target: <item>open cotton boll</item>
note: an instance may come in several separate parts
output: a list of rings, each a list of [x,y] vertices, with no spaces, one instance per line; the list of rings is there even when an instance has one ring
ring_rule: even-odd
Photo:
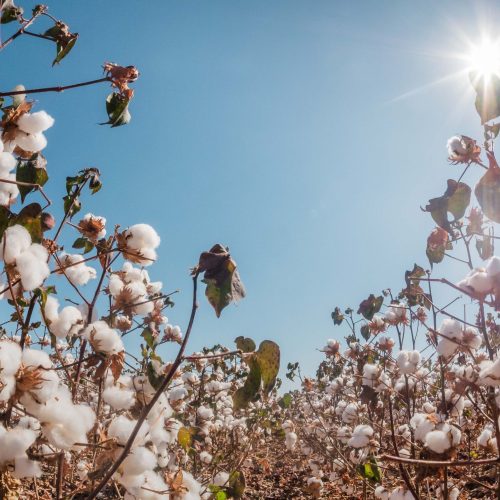
[[[428,448],[437,453],[442,454],[453,446],[455,446],[460,443],[461,435],[460,430],[455,427],[445,423],[440,425],[437,429],[428,433],[425,439],[425,444]]]
[[[213,458],[211,454],[206,451],[201,451],[199,457],[201,462],[205,464],[209,464],[211,463]]]
[[[44,149],[47,145],[47,141],[43,133],[28,134],[18,129],[15,139],[16,144],[25,151],[32,152],[38,152]]]
[[[406,374],[411,374],[415,372],[420,361],[421,357],[419,351],[400,351],[397,357],[396,361],[401,373]]]
[[[0,402],[6,402],[15,394],[16,390],[16,380],[14,376],[0,375],[0,388],[1,386],[0,395]]]
[[[432,431],[435,427],[435,423],[431,420],[427,414],[417,413],[410,419],[410,425],[414,430],[415,439],[424,442],[427,434]]]
[[[462,140],[462,136],[454,136],[449,138],[447,142],[446,146],[448,153],[448,155],[452,158],[459,156],[466,155],[467,151],[466,147]]]
[[[4,152],[0,152],[0,172],[2,176],[8,173],[16,167],[17,163],[17,162],[14,156],[10,153]]]
[[[102,394],[104,401],[110,405],[114,410],[126,410],[131,408],[135,403],[135,392],[131,390],[126,389],[122,389],[116,386],[110,386],[105,389]]]
[[[8,430],[0,435],[0,463],[11,461],[18,457],[23,456],[28,448],[33,444],[37,437],[37,433],[31,430],[19,428],[16,428]]]
[[[123,415],[119,415],[112,421],[108,428],[108,436],[116,438],[117,442],[122,445],[125,445],[129,437],[137,422],[136,420],[132,420]],[[149,426],[147,422],[144,422],[141,427],[134,441],[134,446],[139,446],[145,443],[147,434],[149,430]]]
[[[369,442],[372,437],[374,432],[373,428],[368,425],[359,425],[355,427],[351,437],[348,442],[348,445],[355,448],[362,448],[368,446]]]
[[[493,256],[487,261],[486,266],[486,273],[487,273],[489,277],[493,278],[497,277],[500,273],[500,257],[494,256]]]
[[[101,352],[107,354],[115,354],[124,350],[124,346],[122,340],[117,331],[109,327],[105,321],[100,320],[94,322],[89,325],[82,331],[81,335],[89,340],[91,344],[97,352]]]
[[[83,323],[83,317],[81,311],[77,308],[73,306],[65,306],[56,319],[51,321],[50,330],[57,338],[64,338],[68,336],[72,336],[77,334]]]
[[[51,295],[48,295],[45,304],[44,311],[44,315],[47,320],[51,322],[57,320],[59,313],[58,314],[59,306],[59,302],[57,298]]]
[[[19,194],[19,190],[16,184],[1,182],[0,185],[0,205],[7,206],[11,205],[15,200]],[[2,179],[14,182],[16,181],[16,174],[8,174],[0,175]]]
[[[49,114],[42,110],[37,112],[31,113],[26,113],[20,116],[17,122],[18,128],[27,133],[32,134],[36,134],[44,131],[53,126],[54,120]]]
[[[148,224],[137,224],[132,226],[126,231],[127,245],[129,248],[138,250],[146,248],[156,249],[160,243],[160,238],[156,231]]]
[[[500,358],[497,358],[494,362],[488,361],[482,362],[480,366],[481,370],[479,374],[478,383],[482,385],[486,385],[494,387],[500,386]]]
[[[342,413],[342,421],[348,424],[352,423],[357,417],[358,411],[358,409],[356,405],[352,403],[349,403],[345,408]]]
[[[64,273],[73,284],[78,285],[83,285],[87,284],[89,280],[96,278],[97,274],[96,270],[92,267],[88,266],[84,263],[84,257],[79,254],[70,254],[62,253],[60,257],[62,267],[65,267],[64,271],[59,272],[62,274]]]
[[[15,342],[8,339],[2,339],[0,342],[0,376],[11,376],[15,374],[18,370],[20,366],[22,354],[22,351],[18,343]]]
[[[74,405],[71,399],[71,395],[66,387],[60,386],[57,394],[48,402],[44,405],[40,405],[31,409],[32,413],[34,410],[42,424],[43,434],[51,445],[64,450],[68,450],[72,448],[75,443],[87,443],[87,435],[94,425],[96,417],[94,411],[87,405],[82,404]],[[26,405],[26,401],[20,401]]]
[[[148,470],[152,470],[156,467],[157,463],[155,454],[145,447],[139,446],[133,449],[132,451],[122,463],[121,467],[124,475],[138,475]]]
[[[13,476],[19,479],[26,477],[39,477],[42,475],[42,471],[39,462],[31,460],[25,455],[25,456],[16,457],[14,460],[14,467]]]
[[[415,500],[415,498],[412,493],[408,490],[406,490],[403,486],[399,486],[392,491],[390,495],[389,500]]]
[[[22,353],[22,364],[26,367],[30,367],[35,368],[42,367],[48,369],[52,367],[52,363],[49,356],[46,352],[40,350],[32,349],[25,349]]]
[[[32,244],[26,251],[16,258],[16,266],[20,276],[22,285],[25,290],[31,291],[39,287],[50,274],[50,270],[47,263],[48,255],[47,251],[42,245],[36,244]]]
[[[28,231],[22,225],[15,225],[6,229],[0,243],[0,259],[9,264],[13,264],[18,257],[30,247],[31,243],[31,237]]]
[[[297,440],[297,434],[294,432],[287,432],[285,436],[285,443],[286,447],[289,451],[293,451],[295,447]]]
[[[479,295],[483,295],[487,294],[491,292],[493,287],[493,281],[491,277],[484,268],[476,268],[471,271],[464,279],[457,284],[458,287],[467,292],[470,292],[470,290]]]

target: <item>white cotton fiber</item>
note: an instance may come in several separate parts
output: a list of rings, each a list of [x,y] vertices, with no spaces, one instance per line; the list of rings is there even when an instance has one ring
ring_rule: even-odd
[[[6,263],[11,264],[15,262],[16,258],[29,248],[31,244],[31,237],[28,231],[22,225],[15,225],[6,229],[0,243],[0,259]]]
[[[16,266],[20,275],[23,288],[29,292],[42,285],[43,281],[49,276],[50,272],[47,262],[48,256],[48,251],[41,245],[37,244],[33,244],[16,259]]]
[[[109,327],[106,322],[101,320],[93,322],[82,331],[81,335],[90,341],[96,351],[108,354],[115,354],[124,350],[124,346],[120,336],[117,331]]]
[[[16,133],[15,141],[18,146],[25,151],[32,152],[38,152],[44,149],[47,145],[47,141],[43,133],[28,134],[20,130]]]
[[[64,273],[73,284],[78,285],[83,285],[87,284],[89,280],[96,278],[97,272],[93,267],[87,266],[84,262],[84,257],[79,254],[74,254],[72,255],[63,253],[60,257],[62,266],[65,267]]]
[[[157,463],[155,454],[146,448],[141,446],[139,446],[134,448],[124,461],[121,467],[124,475],[138,475],[148,470],[152,470],[156,467]]]
[[[26,113],[21,116],[17,122],[18,127],[23,131],[30,134],[36,134],[44,131],[53,126],[55,120],[48,114],[44,110],[32,113]]]
[[[131,390],[126,389],[122,389],[116,386],[111,386],[106,388],[103,392],[103,397],[104,401],[110,405],[114,410],[125,410],[130,409],[134,405],[135,401],[135,392]]]
[[[16,167],[17,162],[14,156],[10,153],[4,152],[0,152],[0,172],[2,176],[2,177],[8,173]]]
[[[50,327],[50,331],[58,338],[64,338],[70,335],[76,335],[83,322],[83,317],[81,311],[77,308],[73,306],[65,306],[55,320],[52,320]]]
[[[15,428],[7,431],[0,436],[0,463],[13,460],[17,457],[23,456],[27,449],[33,444],[37,437],[37,433],[31,430],[19,428]]]
[[[122,445],[125,445],[131,433],[137,422],[136,420],[132,420],[123,415],[115,417],[109,426],[108,431],[108,436],[116,438],[117,442]],[[138,446],[144,443],[149,429],[147,422],[144,422],[141,427],[134,441],[134,445]]]
[[[18,370],[20,366],[22,353],[21,349],[18,343],[12,341],[7,339],[2,339],[0,342],[0,375],[5,376],[10,376],[15,374]]]
[[[17,478],[32,477],[39,477],[42,475],[42,471],[39,462],[31,460],[25,455],[25,456],[16,457],[14,461],[14,469],[13,476]]]

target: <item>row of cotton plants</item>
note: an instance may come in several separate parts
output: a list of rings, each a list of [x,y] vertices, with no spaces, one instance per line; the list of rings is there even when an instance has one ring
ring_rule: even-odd
[[[361,303],[358,310],[335,308],[332,318],[340,335],[339,339],[330,339],[322,350],[325,356],[314,378],[303,377],[296,365],[290,364],[288,378],[300,377],[301,389],[292,392],[292,402],[283,412],[284,446],[309,470],[309,478],[303,488],[319,499],[335,490],[344,498],[377,498],[382,500],[496,498],[500,492],[499,459],[500,360],[498,356],[500,329],[497,312],[500,307],[500,258],[494,255],[494,222],[500,222],[495,203],[496,189],[500,171],[493,153],[493,134],[487,133],[484,147],[489,163],[488,167],[481,162],[482,150],[473,139],[463,136],[452,137],[447,144],[450,163],[465,166],[459,181],[450,180],[444,196],[430,200],[425,208],[437,224],[427,242],[428,270],[416,265],[405,273],[405,287],[398,295],[387,289],[379,296],[371,295]],[[461,179],[473,165],[487,170],[474,189],[480,207],[469,207],[472,191]],[[440,275],[437,265],[454,251],[456,269],[462,269],[463,280],[451,281]]]

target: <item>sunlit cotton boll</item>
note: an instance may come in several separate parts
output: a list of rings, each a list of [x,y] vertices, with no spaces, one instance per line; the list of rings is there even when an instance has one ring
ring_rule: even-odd
[[[117,442],[121,445],[125,445],[137,422],[136,420],[132,420],[123,415],[120,415],[113,419],[108,429],[108,436],[116,438]],[[139,446],[145,443],[149,428],[148,422],[144,422],[141,427],[134,441],[134,445]]]
[[[116,386],[111,386],[104,389],[102,396],[104,401],[110,405],[113,409],[118,410],[125,410],[130,409],[134,405],[135,401],[135,392],[131,390],[127,389],[122,389]]]
[[[47,145],[47,141],[43,133],[30,134],[26,133],[19,129],[15,137],[15,142],[22,150],[30,152],[38,152],[44,149]]]
[[[348,442],[348,445],[355,448],[362,448],[368,446],[370,440],[373,435],[374,431],[369,425],[359,425],[355,427],[351,437]]]
[[[86,285],[90,279],[95,279],[97,274],[94,268],[86,265],[84,262],[84,257],[79,254],[70,254],[62,253],[60,257],[61,264],[64,269],[60,271],[60,274],[65,274],[70,281],[75,285]]]
[[[467,292],[473,291],[476,295],[485,295],[491,292],[493,287],[493,281],[491,277],[484,268],[476,268],[471,271],[464,279],[457,284],[458,287]]]
[[[22,225],[15,225],[6,229],[0,243],[0,259],[9,264],[14,264],[17,258],[31,246],[31,237],[28,231]]]
[[[160,237],[150,225],[146,224],[137,224],[132,226],[127,230],[123,234],[125,246],[124,253],[124,257],[128,260],[139,263],[143,265],[149,265],[157,259],[155,249],[160,245]]]
[[[425,445],[430,449],[436,453],[442,454],[454,446],[459,445],[461,438],[461,431],[455,427],[445,423],[440,425],[437,429],[428,433],[425,439]]]
[[[466,154],[467,150],[461,136],[454,136],[449,138],[446,145],[449,157],[454,158]]]
[[[140,474],[148,470],[152,470],[156,467],[157,463],[155,454],[146,448],[141,446],[134,448],[124,461],[121,467],[123,471],[123,474],[130,475],[135,475]]]
[[[402,374],[410,374],[415,372],[420,361],[421,357],[419,351],[400,351],[397,357],[397,364]]]
[[[285,442],[286,448],[290,451],[292,451],[295,447],[297,440],[297,434],[294,432],[287,432],[285,436]]]
[[[124,350],[124,346],[121,338],[117,331],[109,327],[105,321],[100,320],[94,322],[89,325],[82,331],[81,335],[89,340],[96,351],[108,354],[116,354]]]
[[[37,112],[31,113],[26,113],[20,116],[17,122],[18,128],[27,133],[32,134],[36,134],[44,131],[53,126],[54,120],[49,114],[42,110]]]
[[[25,290],[31,291],[39,287],[50,274],[50,270],[47,263],[48,253],[46,249],[41,245],[36,243],[32,245],[16,259],[16,266],[20,276],[22,285]]]

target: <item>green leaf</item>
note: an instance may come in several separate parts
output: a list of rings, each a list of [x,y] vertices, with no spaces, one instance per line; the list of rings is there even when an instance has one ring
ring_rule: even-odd
[[[157,374],[151,361],[150,360],[147,364],[147,370],[146,370],[149,382],[154,389],[158,389],[161,385],[163,381],[163,377]],[[147,352],[143,352],[143,357],[147,357]]]
[[[192,446],[193,440],[198,440],[197,435],[200,429],[197,427],[181,427],[178,432],[177,438],[179,443],[184,449],[186,452]]]
[[[470,202],[471,192],[471,188],[466,184],[461,182],[459,183],[452,179],[447,180],[447,188],[443,196],[431,199],[423,211],[430,212],[433,219],[440,227],[451,233],[452,233],[450,223],[459,220],[464,216],[466,209]],[[448,218],[448,211],[455,217],[451,222]]]
[[[0,205],[0,240],[3,236],[3,234],[9,225],[10,217],[11,219],[12,213],[4,206]]]
[[[449,235],[447,231],[439,227],[437,227],[432,231],[427,240],[426,254],[432,267],[433,263],[439,263],[443,260],[446,250],[452,249],[449,239]]]
[[[21,17],[23,13],[23,9],[19,7],[13,6],[7,6],[2,9],[1,14],[0,20],[0,24],[7,24],[17,20]]]
[[[81,203],[78,197],[74,197],[73,195],[68,195],[64,197],[63,196],[64,206],[64,213],[68,214],[70,218],[80,211],[81,207]]]
[[[370,329],[368,324],[365,324],[360,328],[360,332],[363,338],[367,341],[369,340],[371,333],[370,334]]]
[[[9,225],[12,226],[18,224],[26,228],[30,234],[33,242],[39,244],[42,240],[42,228],[41,217],[42,211],[41,206],[37,203],[33,203],[24,207],[16,217],[10,219]]]
[[[358,471],[361,476],[375,483],[380,483],[382,478],[382,474],[375,457],[371,456],[368,461],[364,464],[360,464],[358,467]]]
[[[109,94],[106,100],[106,110],[109,118],[108,122],[102,123],[102,125],[109,124],[113,127],[124,125],[129,123],[131,119],[131,116],[128,109],[129,99],[121,94],[116,92],[111,93],[113,94]]]
[[[238,389],[233,395],[233,405],[236,410],[246,408],[251,401],[254,401],[259,391],[261,384],[261,369],[255,355],[249,358],[248,362],[250,369],[250,371],[243,386]]]
[[[215,499],[216,500],[226,500],[227,498],[227,494],[222,490],[220,490],[216,492],[214,497]]]
[[[145,328],[141,333],[141,337],[143,337],[150,349],[154,350],[156,343],[155,337],[153,335],[150,329],[149,328]]]
[[[28,161],[20,161],[16,170],[16,181],[21,182],[35,184],[42,186],[48,181],[48,175],[46,169],[37,167],[38,163],[46,163],[44,162],[38,162],[36,157],[40,154],[36,154],[35,157]],[[36,188],[32,186],[28,186],[18,185],[18,187],[21,197],[23,203],[26,197],[26,196]]]
[[[379,312],[383,303],[383,296],[375,297],[372,293],[368,298],[362,301],[359,306],[357,313],[363,315],[363,317],[369,321],[371,321],[376,313]]]
[[[278,402],[278,404],[281,408],[286,409],[290,407],[292,403],[292,397],[290,393],[287,393],[283,395],[283,396]]]
[[[230,496],[236,499],[238,499],[242,497],[244,493],[246,485],[245,477],[242,471],[233,471],[230,475],[228,483],[230,484],[227,489]]]
[[[279,370],[280,364],[280,348],[275,342],[268,340],[264,340],[260,345],[256,355],[257,360],[260,367],[264,394],[268,394],[274,387]]]
[[[344,316],[341,311],[339,307],[336,307],[334,311],[331,314],[332,319],[334,323],[334,325],[341,325],[344,319]]]
[[[59,41],[56,44],[56,58],[53,60],[52,65],[53,66],[60,63],[70,52],[74,47],[78,38],[78,34],[75,33],[70,36],[69,40]]]
[[[500,115],[500,78],[493,73],[488,75],[488,79],[486,82],[486,76],[476,71],[469,74],[470,81],[476,93],[475,107],[481,119],[481,124],[482,124]]]
[[[256,348],[256,345],[254,341],[250,338],[246,338],[242,336],[238,336],[235,340],[236,345],[238,349],[245,353],[252,352],[254,352]]]
[[[487,155],[489,160],[489,168],[475,187],[475,194],[480,205],[485,215],[493,221],[500,222],[500,168],[497,163],[493,153],[487,151]]]
[[[72,246],[72,248],[79,249],[84,249],[84,254],[88,253],[90,251],[94,248],[94,244],[91,241],[84,237],[78,237],[74,242]]]
[[[236,264],[226,248],[220,244],[216,244],[207,252],[203,252],[200,256],[197,272],[205,272],[203,282],[207,284],[205,294],[211,305],[214,307],[217,317],[219,317],[223,309],[232,302],[236,302],[245,296],[245,289],[240,279]]]

